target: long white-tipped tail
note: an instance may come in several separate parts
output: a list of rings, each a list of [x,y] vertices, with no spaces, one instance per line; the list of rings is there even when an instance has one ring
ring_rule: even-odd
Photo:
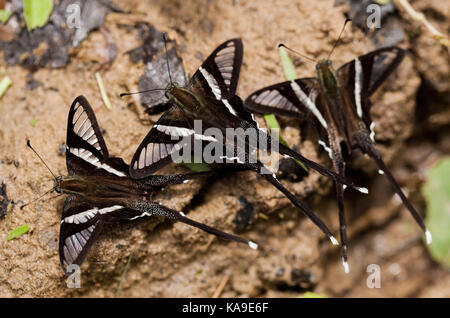
[[[348,274],[349,274],[350,271],[349,268],[348,262],[343,260],[342,262],[344,269],[345,273]]]
[[[429,230],[427,229],[425,233],[426,239],[426,241],[428,245],[432,243],[432,236]]]
[[[364,194],[368,194],[369,193],[368,189],[364,187],[360,187],[359,189],[358,187],[358,191]]]
[[[339,245],[339,243],[334,236],[330,236],[330,239],[333,245]]]
[[[258,248],[258,244],[255,243],[251,241],[248,242],[249,247],[255,250],[259,249]]]

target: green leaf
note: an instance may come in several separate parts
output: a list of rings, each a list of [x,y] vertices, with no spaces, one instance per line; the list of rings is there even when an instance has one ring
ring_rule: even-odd
[[[10,232],[7,238],[7,241],[9,241],[22,235],[28,232],[29,229],[28,224],[26,224],[22,226],[17,228]]]
[[[124,280],[125,280],[125,277],[129,269],[131,262],[133,254],[133,252],[130,253],[128,260],[122,273],[121,277],[117,290],[115,294],[115,298],[121,297],[120,296],[121,292]]]
[[[32,127],[36,127],[35,126],[37,123],[37,119],[33,118],[30,123]]]
[[[204,163],[184,163],[184,162],[180,164],[194,172],[203,172],[210,171],[211,169],[208,164]]]
[[[422,188],[422,192],[426,200],[427,213],[425,222],[433,237],[433,242],[427,246],[430,253],[434,259],[445,267],[450,268],[450,181],[450,157],[447,157],[434,166],[428,173],[428,179]]]
[[[111,104],[110,102],[101,76],[100,73],[96,72],[95,75],[98,85],[101,95],[103,102],[107,109],[110,110],[112,109]]]
[[[295,70],[295,67],[285,48],[281,46],[280,48],[279,46],[279,52],[285,76],[286,81],[290,81],[294,80],[298,78],[298,76]]]
[[[53,0],[23,0],[24,8],[24,15],[26,24],[29,31],[35,28],[39,27],[43,27],[47,22],[50,16],[53,9]]]
[[[11,79],[7,76],[5,77],[4,77],[0,83],[0,98],[2,98],[6,91],[12,83]]]
[[[286,80],[291,81],[289,80],[294,80],[298,77],[293,63],[286,51],[285,47],[279,47],[279,52]],[[271,114],[265,114],[264,118],[269,129],[281,129],[275,115]],[[285,146],[289,147],[288,143],[282,138],[280,133],[279,137],[279,141]],[[308,170],[299,160],[294,159],[297,163],[299,165],[306,171]]]
[[[310,292],[306,292],[301,296],[298,298],[328,298],[325,295],[317,293]]]
[[[274,114],[267,114],[263,116],[269,129],[278,129],[279,131],[280,127],[279,124]],[[279,141],[284,145],[288,147],[288,145],[286,141],[279,135]]]
[[[11,12],[4,10],[0,10],[0,22],[4,24],[6,23],[12,14]]]
[[[374,2],[380,5],[385,5],[391,2],[391,0],[373,0]]]

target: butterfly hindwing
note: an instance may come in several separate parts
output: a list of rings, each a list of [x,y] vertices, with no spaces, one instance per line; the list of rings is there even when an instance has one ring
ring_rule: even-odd
[[[87,199],[80,196],[69,195],[66,200],[64,205],[61,219],[59,248],[60,252],[60,261],[65,271],[69,264],[75,264],[80,265],[83,261],[104,224],[113,223],[126,220],[132,220],[142,215],[142,212],[129,208],[126,199],[114,199],[108,200],[97,198],[93,198]]]
[[[79,197],[69,195],[64,204],[60,227],[59,246],[60,263],[64,270],[67,271],[67,267],[72,264],[81,265],[93,243],[100,232],[103,225],[99,214],[94,213],[94,207],[88,203],[79,199]]]

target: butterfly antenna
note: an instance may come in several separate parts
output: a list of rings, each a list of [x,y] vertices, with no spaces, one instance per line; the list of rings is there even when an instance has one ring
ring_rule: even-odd
[[[148,90],[141,91],[135,92],[131,92],[121,93],[119,96],[121,97],[130,95],[139,94],[150,92],[157,91],[166,91],[166,89],[150,89]]]
[[[55,187],[52,188],[37,198],[27,203],[20,206],[20,210],[21,210],[25,207],[39,200],[43,197],[49,193],[51,193],[54,189],[55,191]]]
[[[166,61],[167,65],[169,78],[170,82],[170,84],[174,84],[173,83],[171,76],[169,61],[168,53],[167,48],[167,41],[166,34],[164,31],[163,36],[164,44],[166,57]]]
[[[33,151],[46,167],[52,175],[56,181],[57,177],[56,176],[51,170],[42,158],[31,145],[30,140],[27,140],[27,146]]]
[[[335,42],[334,45],[327,58],[327,60],[329,60],[333,52],[340,40],[343,32],[347,24],[347,23],[352,21],[351,19],[347,18],[345,21],[343,26],[341,30],[338,38]]]
[[[282,43],[280,43],[279,45],[278,43],[278,48],[283,47],[289,51],[298,55],[312,62],[316,63],[318,62],[314,59],[305,55],[294,50],[288,47]]]

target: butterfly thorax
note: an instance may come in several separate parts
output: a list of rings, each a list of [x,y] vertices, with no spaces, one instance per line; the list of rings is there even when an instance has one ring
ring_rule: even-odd
[[[179,107],[184,110],[190,112],[195,113],[201,108],[202,104],[200,100],[194,93],[187,89],[171,84],[167,87],[167,94],[170,100]]]
[[[316,66],[316,68],[320,84],[324,90],[327,97],[334,98],[338,97],[339,91],[339,84],[337,78],[336,72],[332,65],[332,62],[329,60],[320,60]]]

